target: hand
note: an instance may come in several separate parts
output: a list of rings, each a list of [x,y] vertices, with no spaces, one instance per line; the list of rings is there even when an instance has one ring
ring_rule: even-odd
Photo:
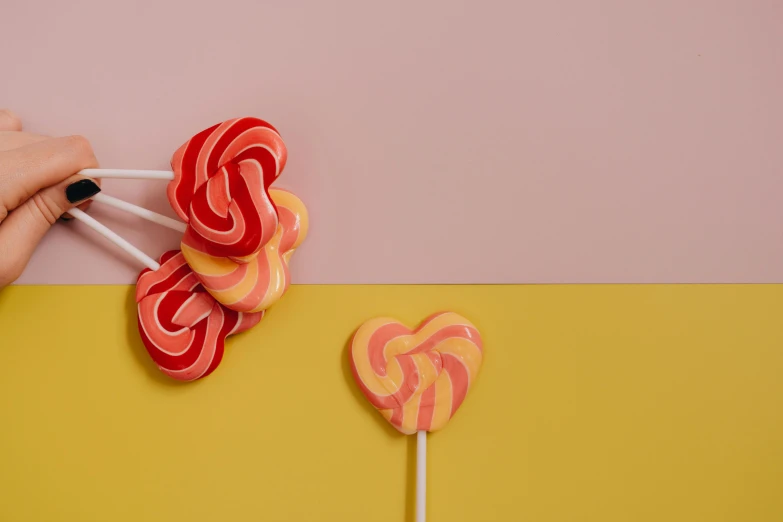
[[[21,121],[10,111],[0,109],[0,288],[13,282],[20,276],[40,241],[52,225],[70,209],[98,193],[100,189],[97,182],[75,174],[82,169],[97,167],[97,161],[89,143],[84,137],[76,136],[54,138],[22,132]]]

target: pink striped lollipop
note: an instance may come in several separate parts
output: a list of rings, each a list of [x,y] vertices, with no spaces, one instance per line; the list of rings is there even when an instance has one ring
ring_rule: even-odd
[[[227,258],[215,257],[192,247],[187,230],[181,246],[183,255],[207,291],[218,301],[226,307],[239,312],[255,312],[267,309],[279,300],[288,289],[290,282],[289,262],[294,252],[305,239],[308,229],[308,213],[302,201],[291,192],[272,188],[269,192],[278,210],[279,216],[278,230],[259,255],[249,263],[239,264]]]
[[[230,120],[211,127],[197,134],[175,152],[171,162],[175,178],[168,184],[167,193],[174,211],[189,225],[188,243],[190,247],[216,257],[226,257],[243,264],[253,258],[274,235],[278,222],[277,211],[268,194],[268,188],[280,175],[287,161],[287,149],[277,130],[270,124],[257,118],[244,117]]]
[[[102,194],[96,195],[95,200],[127,211],[169,227],[188,232],[186,240],[190,247],[215,257],[228,258],[239,264],[250,262],[273,237],[278,225],[277,210],[268,193],[269,187],[282,173],[287,161],[287,149],[279,133],[271,124],[255,117],[242,117],[228,120],[204,130],[192,137],[175,152],[171,160],[172,171],[159,171],[128,169],[83,169],[80,174],[95,178],[153,179],[169,180],[167,194],[170,204],[183,223]]]
[[[161,257],[161,267],[157,270],[144,269],[138,278],[136,296],[138,307],[138,325],[142,341],[151,357],[163,373],[177,380],[190,381],[205,377],[214,371],[223,359],[225,337],[254,327],[262,318],[264,313],[245,314],[226,309],[205,292],[179,251],[169,251]]]

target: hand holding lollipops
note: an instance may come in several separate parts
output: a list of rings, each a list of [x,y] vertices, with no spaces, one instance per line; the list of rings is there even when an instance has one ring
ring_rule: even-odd
[[[308,214],[302,202],[291,192],[269,188],[285,167],[287,150],[277,130],[269,124],[256,118],[237,118],[209,127],[189,140],[174,153],[171,171],[88,169],[81,171],[83,175],[99,178],[168,179],[167,196],[181,222],[103,194],[97,195],[94,200],[126,211],[166,227],[183,232],[180,251],[166,252],[158,262],[79,209],[71,211],[72,215],[122,248],[147,267],[139,276],[137,290],[140,335],[150,355],[163,372],[177,380],[194,380],[210,374],[221,361],[225,337],[256,325],[265,311],[283,296],[290,283],[288,264],[294,251],[307,236]]]

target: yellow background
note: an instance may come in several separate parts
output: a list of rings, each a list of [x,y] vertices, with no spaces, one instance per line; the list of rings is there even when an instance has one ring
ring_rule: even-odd
[[[231,339],[222,365],[210,378],[191,384],[175,384],[156,371],[137,337],[131,287],[11,287],[0,295],[0,521],[193,521],[308,520],[411,521],[414,440],[397,434],[366,404],[349,376],[345,347],[351,333],[365,318],[388,313],[412,325],[432,312],[448,308],[470,317],[484,335],[486,363],[464,405],[445,430],[429,437],[429,521],[495,520],[562,521],[781,521],[783,513],[783,286],[296,286],[256,329]]]

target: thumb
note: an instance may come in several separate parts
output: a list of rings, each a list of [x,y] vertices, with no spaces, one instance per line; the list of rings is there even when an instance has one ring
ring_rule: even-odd
[[[20,276],[37,246],[49,229],[65,212],[100,192],[100,188],[96,182],[82,176],[74,175],[59,183],[39,191],[11,212],[5,220],[0,223],[0,287],[12,282]]]

